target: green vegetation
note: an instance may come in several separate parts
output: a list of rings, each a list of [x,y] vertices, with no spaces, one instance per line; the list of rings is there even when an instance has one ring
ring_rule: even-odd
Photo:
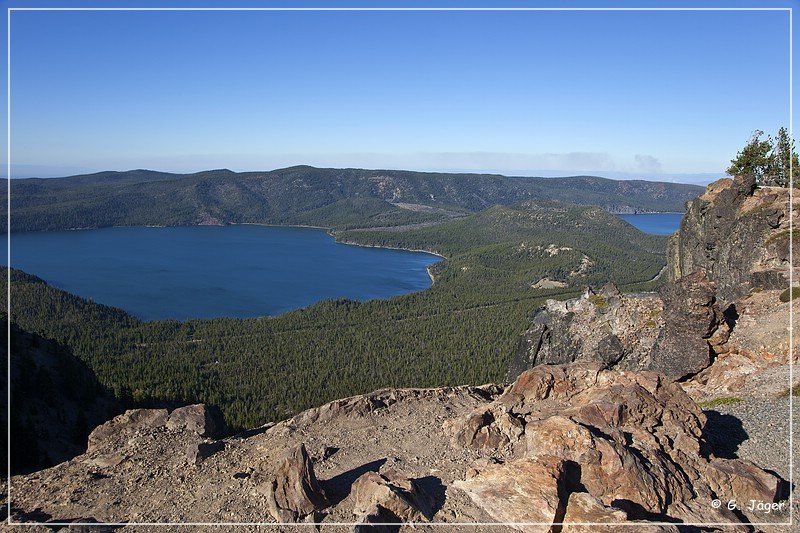
[[[780,302],[786,303],[799,297],[800,297],[800,287],[792,287],[791,289],[787,288],[780,294],[779,298]]]
[[[759,185],[787,187],[793,182],[791,174],[792,170],[800,168],[800,162],[794,148],[794,141],[789,136],[787,129],[782,127],[774,140],[769,135],[765,140],[760,139],[765,133],[760,130],[754,131],[749,141],[731,162],[731,166],[727,170],[728,175],[753,175]]]
[[[587,284],[598,286],[610,280],[631,291],[653,288],[651,280],[664,264],[665,237],[646,235],[597,207],[529,201],[511,206],[497,206],[431,226],[339,232],[336,237],[365,244],[434,250],[449,257],[431,268],[436,281],[431,289],[386,300],[359,303],[345,300],[326,301],[281,316],[242,320],[228,319],[142,322],[117,309],[99,305],[51,287],[34,276],[12,270],[11,307],[13,318],[23,328],[66,345],[128,406],[200,401],[220,406],[232,427],[253,427],[331,400],[386,387],[423,387],[502,381],[520,334],[527,328],[531,313],[547,298],[575,297]],[[342,220],[352,215],[375,216],[374,201],[349,203]],[[568,284],[565,288],[542,290],[531,287],[544,276]]]
[[[738,397],[721,397],[709,401],[697,403],[702,409],[712,409],[716,407],[727,405],[735,404],[744,400]]]
[[[798,384],[791,388],[787,389],[782,393],[779,396],[779,398],[787,398],[791,395],[796,397],[800,396],[800,384]]]
[[[529,199],[552,199],[600,206],[612,211],[682,211],[686,202],[703,192],[699,186],[641,181],[617,181],[594,177],[554,178],[514,178],[485,174],[440,174],[389,170],[327,169],[299,166],[267,172],[234,173],[228,170],[215,170],[186,175],[146,171],[110,172],[56,179],[24,179],[12,181],[11,231],[33,231],[111,226],[225,224],[232,223],[299,224],[345,229],[424,224],[482,210],[496,204],[508,205]],[[0,193],[0,210],[7,204],[4,188]],[[0,224],[6,224],[3,214]]]
[[[589,300],[597,309],[602,311],[608,307],[608,303],[605,298],[599,295],[590,295]]]

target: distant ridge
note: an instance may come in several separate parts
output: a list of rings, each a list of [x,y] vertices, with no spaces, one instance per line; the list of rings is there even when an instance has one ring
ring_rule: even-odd
[[[508,205],[527,200],[555,200],[586,205],[597,205],[612,213],[663,212],[683,212],[685,203],[704,191],[700,186],[637,180],[624,181],[588,176],[560,178],[508,177],[497,174],[440,173],[387,170],[317,168],[302,165],[264,172],[236,172],[226,169],[209,170],[190,174],[176,174],[142,169],[120,172],[111,171],[57,178],[11,180],[12,231],[26,231],[142,225],[185,225],[247,223],[320,225],[339,229],[424,223],[478,211],[497,204]],[[0,205],[6,205],[4,190]]]

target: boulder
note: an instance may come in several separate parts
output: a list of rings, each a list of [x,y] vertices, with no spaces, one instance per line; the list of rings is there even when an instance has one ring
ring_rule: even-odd
[[[552,523],[559,521],[564,512],[565,493],[564,486],[565,464],[561,459],[551,456],[541,456],[536,458],[515,460],[502,464],[494,464],[473,467],[467,479],[454,482],[453,486],[466,492],[473,501],[482,508],[497,522],[507,523],[516,529],[530,533],[539,532],[550,532]]]
[[[125,411],[126,412],[99,426],[92,431],[89,436],[87,454],[95,451],[106,443],[119,435],[134,432],[143,428],[156,428],[165,426],[168,418],[168,412],[164,409],[137,409]]]
[[[716,303],[714,283],[709,282],[704,271],[699,271],[662,286],[659,292],[664,304],[665,323],[653,348],[649,368],[674,378],[680,378],[698,373],[711,364],[711,351],[708,341],[720,326],[726,328],[723,316]]]
[[[370,471],[359,477],[352,486],[351,493],[354,500],[353,512],[359,518],[359,522],[364,524],[373,523],[378,517],[385,522],[399,523],[417,521],[421,519],[430,520],[433,516],[433,502],[430,496],[413,480],[391,471],[382,474]]]
[[[776,501],[780,493],[780,480],[773,475],[762,470],[752,463],[747,461],[716,458],[706,467],[705,476],[711,488],[718,497],[724,501],[735,500],[742,502],[748,502],[752,500],[770,503]]]
[[[167,422],[167,427],[174,430],[185,429],[195,432],[202,437],[211,438],[218,438],[224,435],[227,428],[222,412],[216,406],[208,406],[204,404],[195,404],[179,408],[172,411]]]
[[[585,523],[604,524],[618,524],[627,522],[627,516],[625,512],[605,505],[597,498],[588,493],[582,492],[575,492],[570,495],[567,503],[566,512],[563,518],[562,532],[580,533],[589,533],[597,531],[613,531],[614,527],[580,525]]]
[[[274,474],[267,476],[262,488],[266,494],[270,513],[277,522],[300,522],[308,516],[329,506],[328,500],[314,473],[313,464],[304,444],[302,443],[289,450],[284,459]]]

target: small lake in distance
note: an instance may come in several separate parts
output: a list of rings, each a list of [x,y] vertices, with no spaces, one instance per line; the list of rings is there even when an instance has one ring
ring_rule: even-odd
[[[220,227],[208,226],[156,228],[126,227],[88,230],[17,233],[11,234],[12,266],[39,277],[56,287],[103,304],[115,306],[143,320],[230,317],[241,318],[274,315],[304,307],[325,299],[345,298],[363,301],[378,298],[386,298],[429,288],[432,283],[425,268],[441,259],[433,254],[338,244],[322,229],[244,225]]]
[[[679,229],[683,213],[647,213],[645,214],[622,214],[618,216],[641,231],[647,233],[661,235],[670,235]]]

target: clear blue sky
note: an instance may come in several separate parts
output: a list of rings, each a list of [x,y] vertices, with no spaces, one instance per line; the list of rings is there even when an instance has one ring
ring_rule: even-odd
[[[222,167],[238,170],[268,169],[302,163],[324,166],[390,167],[441,170],[494,170],[512,174],[533,172],[559,174],[587,171],[655,177],[699,173],[721,173],[755,128],[773,132],[789,122],[789,21],[788,12],[317,12],[15,12],[11,14],[12,96],[12,159],[15,175],[55,175],[81,170],[149,168],[179,172]],[[170,4],[128,2],[137,6]],[[797,7],[791,1],[771,5]]]

